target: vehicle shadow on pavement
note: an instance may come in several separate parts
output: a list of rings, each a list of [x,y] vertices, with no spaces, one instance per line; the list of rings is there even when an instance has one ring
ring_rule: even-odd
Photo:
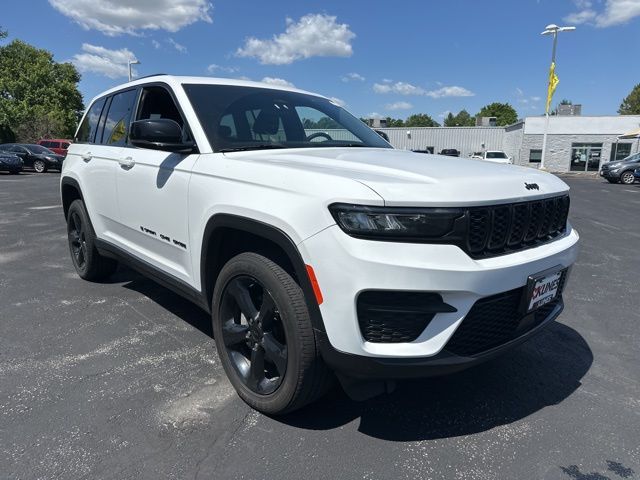
[[[393,441],[413,441],[446,438],[478,433],[525,418],[546,407],[560,403],[569,396],[581,385],[580,381],[588,371],[593,361],[593,355],[588,345],[578,332],[560,323],[554,323],[530,341],[509,353],[477,367],[450,376],[400,382],[395,392],[362,403],[350,401],[338,388],[324,399],[299,411],[277,419],[290,425],[305,429],[322,430],[337,428],[359,418],[359,431],[372,437]]]
[[[174,292],[127,268],[120,267],[117,272],[110,280],[117,282],[125,282],[123,287],[140,293],[208,336],[213,337],[211,318],[205,311],[198,307],[188,300],[183,298]]]
[[[393,393],[362,402],[351,401],[338,386],[320,400],[298,411],[275,420],[297,428],[316,430],[332,430],[360,418],[359,432],[373,437],[393,441],[412,441],[456,437],[485,431],[523,419],[546,407],[561,403],[578,388],[593,362],[593,354],[583,337],[575,330],[561,323],[554,322],[537,336],[510,352],[489,362],[453,375],[400,382]],[[189,301],[148,279],[128,269],[120,268],[113,279],[124,283],[122,287],[139,292],[208,336],[212,337],[210,316]]]

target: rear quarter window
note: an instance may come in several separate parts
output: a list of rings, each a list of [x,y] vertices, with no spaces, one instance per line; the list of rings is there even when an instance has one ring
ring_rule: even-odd
[[[75,143],[94,143],[97,128],[101,113],[105,103],[105,97],[97,100],[92,104],[84,118],[79,128],[75,138]]]

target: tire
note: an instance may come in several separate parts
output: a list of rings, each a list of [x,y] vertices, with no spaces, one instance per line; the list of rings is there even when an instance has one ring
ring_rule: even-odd
[[[96,281],[104,279],[108,277],[116,271],[118,265],[115,260],[101,256],[98,252],[95,243],[96,237],[83,201],[78,199],[72,202],[69,208],[67,216],[67,228],[69,248],[73,264],[78,274],[82,279],[90,281]]]
[[[618,183],[619,180],[617,179],[609,179],[608,177],[607,181],[610,183],[614,184]]]
[[[35,160],[33,164],[33,166],[34,170],[38,173],[44,173],[47,171],[47,167],[46,163],[42,160]]]
[[[629,185],[633,184],[635,182],[635,178],[632,171],[629,170],[624,172],[620,175],[620,181],[622,184]]]
[[[214,290],[212,314],[213,331],[219,357],[230,381],[239,395],[248,405],[266,414],[284,414],[300,408],[312,402],[325,393],[331,383],[332,375],[321,358],[303,292],[300,287],[286,271],[273,261],[259,254],[247,252],[240,254],[228,261],[219,274]]]

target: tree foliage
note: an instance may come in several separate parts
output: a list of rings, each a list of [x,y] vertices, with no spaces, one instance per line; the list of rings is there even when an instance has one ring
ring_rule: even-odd
[[[508,103],[495,102],[483,107],[477,115],[483,117],[497,117],[497,126],[504,126],[516,123],[518,119],[516,110]]]
[[[387,127],[403,127],[406,125],[405,124],[404,120],[400,119],[395,119],[391,117],[387,117],[386,119],[387,123]]]
[[[441,125],[433,119],[433,118],[426,114],[414,114],[409,116],[404,123],[404,127],[438,127]]]
[[[621,115],[636,115],[640,114],[640,84],[637,84],[632,90],[627,97],[625,97],[620,106],[617,112]]]
[[[33,142],[42,137],[69,137],[73,135],[80,113],[83,108],[82,97],[77,87],[81,75],[71,63],[58,63],[53,60],[53,56],[49,51],[37,48],[19,40],[15,40],[4,46],[0,46],[0,131],[12,131],[17,141],[26,142]]]
[[[475,126],[475,118],[470,115],[467,111],[463,109],[456,116],[450,111],[446,118],[445,117],[444,126],[454,127],[455,126]]]

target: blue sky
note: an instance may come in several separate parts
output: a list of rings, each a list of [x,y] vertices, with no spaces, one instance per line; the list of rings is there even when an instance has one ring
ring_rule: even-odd
[[[143,75],[159,72],[192,75],[206,75],[287,81],[298,87],[340,99],[355,115],[366,116],[373,113],[403,118],[417,112],[428,113],[440,122],[447,111],[456,112],[463,108],[474,114],[484,105],[493,101],[510,102],[521,117],[543,113],[552,40],[539,34],[550,23],[578,25],[575,32],[560,34],[557,67],[560,82],[554,101],[566,98],[583,105],[583,115],[615,114],[620,102],[640,79],[640,63],[637,52],[640,24],[640,0],[471,0],[382,2],[376,1],[325,1],[136,0],[3,0],[3,14],[0,25],[10,33],[9,41],[17,38],[53,52],[57,61],[73,61],[82,72],[81,90],[86,102],[101,91],[126,81],[126,60],[133,57],[141,61],[136,73]]]

